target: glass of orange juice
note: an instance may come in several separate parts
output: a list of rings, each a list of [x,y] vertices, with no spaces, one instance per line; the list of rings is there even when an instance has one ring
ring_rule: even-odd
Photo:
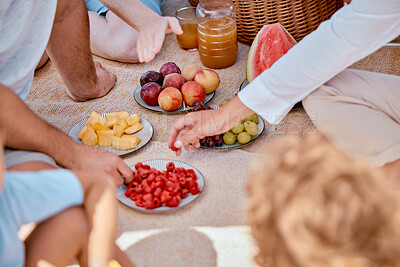
[[[196,7],[183,7],[176,11],[176,17],[178,20],[183,31],[183,34],[177,36],[177,40],[181,48],[187,50],[192,51],[196,51],[198,47],[197,23],[196,12]]]
[[[237,38],[237,32],[235,10],[232,0],[221,0],[217,1],[213,0],[201,0],[197,7],[198,33],[198,49],[201,61],[207,67],[217,69],[225,68],[234,64],[236,60],[238,51]]]

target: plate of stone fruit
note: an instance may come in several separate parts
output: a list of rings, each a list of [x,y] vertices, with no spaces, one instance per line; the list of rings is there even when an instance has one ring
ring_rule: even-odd
[[[199,194],[203,191],[205,184],[204,178],[198,169],[186,163],[180,161],[163,159],[158,159],[135,163],[132,167],[134,179],[129,184],[118,186],[118,198],[120,202],[131,208],[139,211],[152,213],[157,212],[171,211],[184,206],[192,202],[199,197]]]
[[[214,70],[208,69],[203,69],[199,66],[195,64],[186,65],[181,69],[173,62],[167,62],[160,68],[159,72],[152,70],[145,72],[140,79],[140,84],[136,89],[134,93],[134,98],[138,104],[150,110],[159,112],[170,113],[181,113],[187,111],[187,107],[192,106],[194,101],[200,101],[207,104],[215,95],[215,90],[218,88],[220,81],[219,75]]]
[[[263,120],[256,114],[254,114],[244,119],[229,131],[225,133],[213,136],[206,137],[200,140],[200,147],[206,149],[225,150],[229,149],[240,148],[251,143],[261,135],[264,130],[265,126]],[[221,102],[218,107],[212,108],[201,102],[194,102],[193,106],[191,109],[192,112],[195,112],[203,110],[212,109],[218,108],[230,101],[228,99]]]
[[[68,133],[76,142],[91,146],[98,146],[119,156],[127,154],[137,150],[143,147],[151,140],[154,132],[153,128],[149,121],[137,114],[125,112],[101,113],[100,114],[95,111],[93,111],[89,117],[82,120],[75,124]]]

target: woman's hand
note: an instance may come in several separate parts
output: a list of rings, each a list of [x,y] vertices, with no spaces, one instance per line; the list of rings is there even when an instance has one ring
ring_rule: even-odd
[[[190,151],[190,144],[198,148],[200,147],[200,139],[201,139],[207,136],[212,136],[226,132],[232,128],[243,119],[253,114],[254,112],[245,106],[238,97],[235,97],[227,104],[218,109],[212,110],[207,110],[190,113],[181,118],[172,125],[169,136],[169,145],[171,149],[175,151],[178,156],[182,153],[182,147]]]
[[[158,17],[160,18],[148,20],[149,22],[141,24],[139,30],[139,36],[137,42],[137,50],[140,63],[141,62],[149,62],[154,59],[156,55],[161,49],[165,38],[165,34],[172,33],[179,35],[183,33],[181,28],[177,19],[173,17]]]

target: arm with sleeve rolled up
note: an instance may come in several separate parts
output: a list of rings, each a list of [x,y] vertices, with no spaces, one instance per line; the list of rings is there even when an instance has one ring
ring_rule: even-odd
[[[182,30],[177,19],[173,17],[168,17],[160,16],[138,0],[121,0],[117,1],[113,0],[100,0],[103,4],[130,26],[138,31],[139,35],[137,43],[137,49],[140,62],[150,62],[161,49],[165,38],[165,34],[169,33],[182,34]]]
[[[400,34],[400,1],[387,0],[383,1],[367,1],[356,0],[339,10],[331,19],[321,24],[317,30],[307,36],[290,50],[270,68],[266,70],[241,92],[238,96],[242,103],[260,115],[271,123],[278,123],[289,112],[293,105],[304,98],[310,93],[347,67],[375,51]]]

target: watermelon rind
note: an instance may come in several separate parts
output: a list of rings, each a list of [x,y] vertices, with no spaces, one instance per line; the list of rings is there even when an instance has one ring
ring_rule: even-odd
[[[279,26],[279,29],[285,31],[286,35],[282,35],[282,38],[286,39],[288,43],[288,49],[289,49],[297,43],[293,37],[290,34],[282,25],[278,23],[273,23],[275,24],[268,24],[263,26],[257,34],[249,50],[246,67],[246,78],[248,83],[255,79],[257,75],[253,72],[254,58],[255,58],[257,49],[256,49],[259,44],[259,39],[266,27]]]
[[[248,83],[250,83],[254,78],[253,79],[253,74],[251,66],[252,66],[253,59],[255,55],[253,52],[253,51],[257,45],[258,41],[258,39],[261,33],[267,25],[264,25],[261,29],[257,34],[249,50],[246,66],[246,78]]]

